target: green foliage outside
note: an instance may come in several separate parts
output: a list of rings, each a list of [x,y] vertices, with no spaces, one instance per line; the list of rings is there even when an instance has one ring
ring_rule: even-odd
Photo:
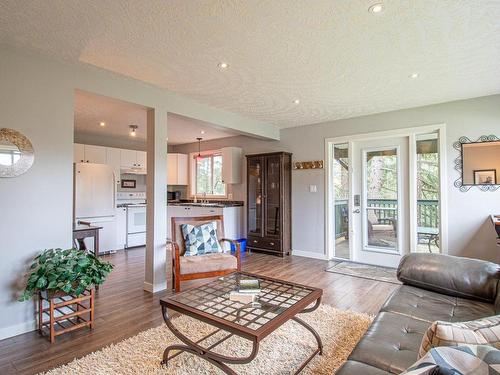
[[[19,300],[22,301],[28,300],[35,294],[41,291],[53,292],[57,292],[61,291],[67,294],[79,295],[92,286],[102,284],[114,266],[108,262],[104,262],[91,253],[76,249],[49,249],[44,251],[33,260],[25,289]]]

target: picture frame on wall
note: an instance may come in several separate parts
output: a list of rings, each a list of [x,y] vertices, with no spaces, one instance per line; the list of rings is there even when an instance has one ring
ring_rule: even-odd
[[[132,189],[136,188],[136,180],[126,179],[122,179],[121,182],[121,187],[124,188],[128,188]]]
[[[474,184],[479,185],[497,185],[496,169],[490,169],[488,170],[475,170],[473,171],[474,177]]]

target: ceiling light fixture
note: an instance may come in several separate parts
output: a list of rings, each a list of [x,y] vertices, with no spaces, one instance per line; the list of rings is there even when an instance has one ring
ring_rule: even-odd
[[[136,125],[129,125],[130,131],[130,136],[135,137],[137,133],[136,134],[136,130],[138,129],[138,126]]]
[[[102,127],[103,127],[107,124],[103,121],[102,121],[98,124]]]
[[[419,73],[415,73],[417,72],[413,73],[410,75],[410,78],[415,79],[419,77]]]
[[[293,103],[297,105],[300,104],[300,100],[299,99],[295,99],[294,101],[293,99]]]
[[[377,14],[383,12],[385,8],[383,3],[376,3],[372,5],[371,5],[368,10],[371,13]]]
[[[196,156],[195,157],[196,160],[198,160],[202,158],[201,153],[201,142],[203,138],[199,137],[196,138],[198,142],[198,155]]]
[[[205,132],[204,130],[200,130],[202,131],[200,132],[202,135],[206,133]]]
[[[218,65],[219,68],[222,69],[227,69],[229,66],[229,64],[225,62],[220,62]]]

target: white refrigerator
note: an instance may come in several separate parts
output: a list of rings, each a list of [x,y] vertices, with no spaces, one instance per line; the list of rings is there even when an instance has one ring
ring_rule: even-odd
[[[82,163],[75,163],[74,168],[74,211],[75,225],[80,221],[88,222],[92,225],[103,227],[99,233],[99,253],[117,250],[116,225],[116,181],[113,168],[107,165],[102,164]],[[85,243],[88,249],[93,249],[93,239],[86,239]]]

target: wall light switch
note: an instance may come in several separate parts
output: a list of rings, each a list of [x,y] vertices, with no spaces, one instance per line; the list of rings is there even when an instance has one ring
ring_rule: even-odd
[[[317,191],[317,186],[315,185],[309,185],[309,192],[312,193],[316,193]]]

